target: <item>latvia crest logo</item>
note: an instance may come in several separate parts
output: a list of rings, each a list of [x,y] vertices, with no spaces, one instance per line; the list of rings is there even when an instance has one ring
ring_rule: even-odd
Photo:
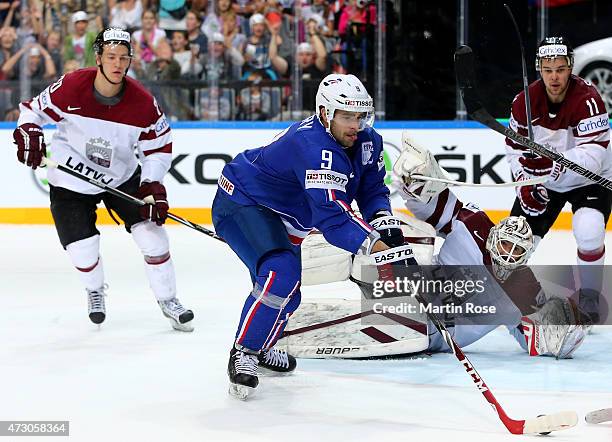
[[[89,160],[98,165],[106,168],[110,167],[112,155],[112,150],[110,142],[100,137],[101,138],[91,138],[86,144],[86,156]]]

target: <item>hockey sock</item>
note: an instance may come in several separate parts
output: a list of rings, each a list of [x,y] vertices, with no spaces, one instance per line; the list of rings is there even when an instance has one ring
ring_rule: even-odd
[[[78,271],[79,277],[86,289],[91,290],[95,290],[101,288],[104,283],[104,274],[102,260],[99,254],[99,245],[100,235],[94,235],[94,236],[68,244],[66,250],[70,258],[72,263]]]
[[[275,252],[263,258],[256,276],[253,290],[246,300],[241,315],[240,321],[236,335],[236,344],[256,352],[260,351],[268,340],[273,339],[276,324],[282,321],[286,315],[292,313],[299,304],[300,268],[299,260],[292,252],[283,250]],[[290,302],[295,296],[297,301]]]

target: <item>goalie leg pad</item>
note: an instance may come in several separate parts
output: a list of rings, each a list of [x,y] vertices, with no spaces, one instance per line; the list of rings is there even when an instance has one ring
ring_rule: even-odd
[[[277,348],[282,348],[298,358],[351,358],[380,357],[418,353],[427,349],[429,342],[425,314],[401,315],[381,314],[369,309],[363,311],[361,301],[341,299],[320,299],[304,302],[292,317],[282,338],[277,344]]]
[[[336,247],[328,243],[322,234],[318,233],[310,233],[301,244],[302,268],[302,285],[314,285],[347,280],[350,274],[351,264],[351,253],[342,249]]]

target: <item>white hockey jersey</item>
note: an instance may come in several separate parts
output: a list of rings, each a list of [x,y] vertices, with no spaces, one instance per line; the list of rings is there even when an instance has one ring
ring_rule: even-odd
[[[427,202],[404,195],[405,204],[415,217],[433,226],[438,236],[446,238],[438,253],[433,258],[433,263],[445,266],[484,266],[480,268],[472,267],[470,271],[482,279],[489,279],[486,292],[479,294],[481,305],[496,305],[499,313],[488,325],[468,325],[471,318],[464,316],[457,319],[456,326],[452,328],[451,333],[458,344],[462,347],[473,343],[500,325],[504,325],[524,349],[525,341],[520,328],[521,316],[532,313],[536,298],[541,295],[541,286],[529,268],[518,269],[510,275],[509,279],[503,282],[488,278],[491,257],[486,248],[486,241],[494,224],[486,214],[473,204],[463,204],[448,188]],[[442,337],[432,326],[428,328],[435,331],[430,335],[430,351],[449,351],[448,346]]]
[[[87,68],[65,75],[34,98],[20,104],[20,116],[18,126],[25,123],[46,124],[56,124],[57,129],[48,148],[51,159],[86,176],[114,187],[118,186],[129,179],[138,167],[137,149],[142,166],[141,181],[162,181],[171,164],[172,142],[171,131],[165,116],[158,106],[154,97],[136,81],[127,76],[124,92],[120,102],[114,105],[103,105],[95,99],[93,86],[97,68]],[[48,179],[50,184],[86,194],[101,193],[101,189],[53,168],[48,168]]]
[[[413,213],[415,217],[429,224],[435,228],[437,235],[443,237],[445,241],[438,253],[434,258],[434,263],[444,265],[491,265],[491,258],[485,247],[487,238],[490,230],[494,225],[487,215],[475,205],[471,204],[464,205],[448,188],[433,198],[426,203],[414,198],[405,198],[405,205]]]
[[[564,100],[557,109],[550,109],[543,80],[534,81],[529,87],[534,137],[534,141],[545,146],[587,169],[607,178],[612,179],[612,154],[609,147],[610,138],[609,119],[605,105],[594,86],[580,78],[572,75],[569,80],[568,89]],[[564,192],[594,183],[586,178],[566,169],[557,180],[550,180],[543,185],[547,188],[559,192]],[[514,98],[509,122],[510,128],[527,138],[528,132],[525,105],[525,95],[523,91]],[[513,176],[517,177],[522,167],[518,160],[528,149],[506,138],[507,159],[510,165]]]

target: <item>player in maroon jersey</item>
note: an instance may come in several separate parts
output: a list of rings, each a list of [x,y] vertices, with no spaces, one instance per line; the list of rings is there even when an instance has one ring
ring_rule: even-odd
[[[100,32],[94,43],[97,67],[84,69],[65,75],[34,98],[20,104],[21,114],[14,135],[18,160],[35,169],[47,155],[42,126],[49,123],[58,126],[53,138],[52,160],[89,177],[153,203],[140,207],[102,191],[97,187],[54,168],[48,170],[51,210],[60,241],[77,270],[88,295],[89,319],[98,325],[105,320],[105,278],[99,250],[99,232],[96,228],[96,206],[102,200],[112,216],[112,209],[124,222],[126,228],[144,255],[145,267],[149,282],[160,307],[175,329],[191,332],[192,311],[184,308],[176,297],[175,273],[169,250],[168,236],[163,226],[169,209],[163,179],[171,164],[172,141],[170,128],[154,97],[138,83],[126,76],[133,56],[129,33],[119,29],[109,28]],[[135,154],[135,146],[138,150],[140,165]]]
[[[572,224],[577,246],[577,259],[581,282],[579,301],[581,308],[589,313],[593,322],[598,322],[598,300],[602,289],[603,277],[605,227],[609,217],[612,203],[612,192],[546,158],[531,154],[526,148],[506,138],[507,157],[514,177],[518,180],[544,176],[549,178],[544,184],[517,187],[517,196],[510,215],[524,215],[531,226],[537,244],[550,228],[567,202],[571,204],[573,215]],[[610,149],[609,118],[603,101],[593,85],[572,74],[573,58],[573,49],[564,37],[548,37],[540,43],[536,57],[536,67],[542,77],[529,86],[534,141],[545,146],[587,169],[607,178],[612,178],[612,165]],[[523,136],[529,135],[524,92],[520,92],[513,100],[509,126]]]

